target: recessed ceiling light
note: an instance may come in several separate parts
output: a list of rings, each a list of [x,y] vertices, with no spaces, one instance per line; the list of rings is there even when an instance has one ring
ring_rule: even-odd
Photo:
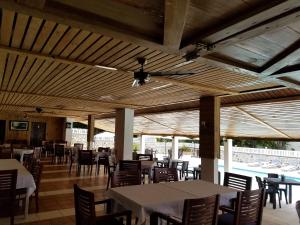
[[[112,70],[117,70],[117,68],[109,67],[99,65],[95,65],[95,67],[103,69]]]

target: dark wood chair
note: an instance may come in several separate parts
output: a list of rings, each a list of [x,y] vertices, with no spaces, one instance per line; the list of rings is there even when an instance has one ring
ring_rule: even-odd
[[[23,157],[23,164],[25,167],[25,169],[26,167],[29,171],[32,164],[34,157],[34,153],[29,153],[31,154],[24,154]]]
[[[236,207],[235,208],[231,213],[227,213],[223,214],[218,217],[218,225],[261,225],[263,209],[264,195],[264,189],[259,189],[257,190],[238,192],[237,197]]]
[[[224,177],[224,186],[226,186],[240,191],[251,190],[252,181],[252,177],[242,175],[233,173],[225,172]]]
[[[17,174],[17,170],[4,170],[0,171],[0,216],[3,217],[10,217],[10,225],[14,224],[15,207],[16,199],[16,190]]]
[[[115,158],[114,156],[108,156],[106,160],[106,165],[108,173],[107,187],[106,190],[108,190],[110,183],[113,173],[116,169],[116,165]]]
[[[242,175],[233,173],[225,172],[224,175],[224,183],[223,185],[237,190],[240,191],[242,191],[251,190],[252,182],[252,177]],[[231,207],[225,206],[220,206],[220,210],[229,212],[233,210],[235,206],[236,199],[232,199],[231,202]]]
[[[281,209],[280,194],[278,188],[277,189],[275,185],[268,185],[268,188],[266,183],[264,183],[260,177],[256,176],[256,180],[260,189],[265,189],[264,204],[265,207],[266,205],[266,201],[268,196],[270,196],[270,201],[273,205],[273,209],[276,209],[276,193],[278,196],[279,202],[279,206]]]
[[[81,166],[89,166],[88,167],[89,172],[90,170],[90,174],[92,174],[93,166],[95,164],[96,164],[94,156],[92,150],[79,150],[78,153],[78,158],[77,171],[77,175],[80,175],[81,171]],[[84,168],[85,171],[85,167]]]
[[[219,202],[219,195],[214,195],[209,197],[196,199],[187,199],[184,201],[184,205],[182,221],[176,219],[167,215],[157,212],[152,213],[150,217],[150,225],[158,225],[159,218],[167,221],[167,224],[171,223],[175,225],[194,225],[198,224],[205,225],[216,225],[217,223],[218,212]]]
[[[188,174],[188,169],[189,161],[183,161],[183,162],[178,165],[177,164],[177,169],[179,173],[180,177],[181,180],[182,178],[182,177],[186,176],[187,178]]]
[[[46,157],[49,155],[53,155],[54,153],[54,146],[53,142],[46,142],[45,145],[45,153]]]
[[[279,185],[275,185],[278,190],[279,190],[280,194],[280,201],[282,198],[282,194],[283,192],[285,197],[286,203],[287,205],[288,203],[287,193],[288,191],[288,186],[286,185],[284,185],[284,188]],[[279,175],[275,173],[268,173],[268,178],[279,178]]]
[[[65,149],[64,145],[60,144],[55,144],[54,147],[54,154],[52,158],[52,163],[55,163],[56,159],[60,165],[62,163],[64,162]]]
[[[137,171],[141,171],[141,161],[137,160],[120,160],[119,163],[119,170],[124,170]]]
[[[11,152],[2,151],[4,152],[0,151],[0,159],[11,159],[12,156]]]
[[[121,171],[115,171],[112,173],[111,182],[111,186],[112,188],[117,187],[135,185],[140,185],[142,181],[140,171],[134,171],[125,170]]]
[[[170,168],[154,167],[154,175],[153,182],[156,183],[165,182],[178,181],[178,176],[177,169],[175,168]]]
[[[41,177],[43,169],[43,167],[40,161],[35,160],[34,162],[33,160],[32,166],[30,171],[34,179],[36,186],[36,188],[34,192],[35,203],[36,211],[37,213],[39,210],[39,190]]]
[[[137,154],[136,156],[136,160],[144,160],[153,161],[153,155],[151,154]]]
[[[298,200],[295,205],[297,214],[299,219],[299,224],[300,222],[300,200]]]
[[[123,219],[117,219],[120,217],[126,217],[126,225],[131,225],[131,211],[125,210],[121,212],[113,213],[111,211],[111,200],[109,199],[104,200],[95,202],[94,193],[84,190],[78,187],[77,184],[74,184],[74,193],[75,211],[76,225],[113,225],[123,225]],[[106,215],[96,216],[95,206],[99,204],[106,205]]]

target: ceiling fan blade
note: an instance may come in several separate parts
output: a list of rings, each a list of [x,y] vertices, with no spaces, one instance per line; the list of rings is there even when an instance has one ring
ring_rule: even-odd
[[[168,71],[164,72],[149,72],[148,74],[151,76],[178,76],[182,75],[183,76],[188,75],[192,75],[196,73],[192,72],[177,72]]]

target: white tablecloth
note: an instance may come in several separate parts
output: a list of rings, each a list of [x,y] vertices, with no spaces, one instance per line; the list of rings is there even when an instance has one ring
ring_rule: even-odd
[[[28,213],[28,207],[30,194],[31,196],[34,191],[35,191],[36,187],[34,179],[31,173],[19,162],[15,159],[0,159],[0,170],[11,170],[16,169],[18,170],[17,183],[16,188],[18,189],[23,188],[27,188],[25,211],[25,217],[27,217]]]
[[[222,186],[199,180],[196,181],[175,182],[165,183],[153,184],[129,186],[114,188],[107,191],[107,195],[122,206],[133,211],[134,214],[139,218],[138,225],[145,223],[148,216],[155,211],[159,212],[180,218],[182,217],[183,209],[184,199],[198,198],[207,197],[216,194],[221,194],[220,205],[228,205],[230,204],[229,200],[236,196],[236,190]]]
[[[35,151],[32,149],[13,149],[14,154],[16,154],[20,155],[20,162],[23,163],[23,160],[24,154],[31,154]]]

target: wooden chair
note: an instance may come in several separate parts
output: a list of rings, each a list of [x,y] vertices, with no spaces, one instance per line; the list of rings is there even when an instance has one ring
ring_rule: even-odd
[[[288,186],[287,185],[283,185],[286,187],[283,188],[279,185],[275,185],[278,190],[279,190],[280,194],[280,201],[282,198],[282,193],[284,193],[286,202],[287,205],[288,203],[287,194],[288,190]],[[275,173],[268,173],[268,178],[279,178],[279,175]]]
[[[135,160],[120,160],[119,163],[119,170],[124,170],[137,171],[141,171],[141,161]]]
[[[178,176],[177,169],[175,168],[170,168],[154,167],[154,175],[153,182],[156,183],[165,182],[178,181]]]
[[[116,163],[115,158],[112,154],[111,156],[108,156],[106,160],[107,160],[106,163],[106,165],[108,173],[107,187],[106,190],[108,190],[110,183],[113,173],[116,169]]]
[[[171,223],[175,225],[194,225],[198,224],[205,225],[216,225],[217,221],[219,202],[219,195],[214,195],[209,197],[196,199],[187,199],[184,201],[184,205],[182,221],[176,219],[167,215],[157,212],[152,213],[150,217],[150,225],[158,225],[159,218],[167,221],[167,224]]]
[[[77,175],[80,175],[81,171],[81,166],[88,166],[88,170],[90,170],[90,174],[92,174],[93,166],[95,164],[96,164],[94,157],[93,152],[92,150],[79,150],[78,153],[78,160],[77,171]],[[85,167],[84,168],[85,170]]]
[[[131,171],[126,170],[122,171],[115,171],[112,173],[111,182],[111,186],[112,188],[117,187],[135,185],[140,185],[142,180],[141,181],[141,176],[140,171]]]
[[[54,147],[54,154],[52,158],[52,162],[53,164],[56,160],[57,159],[58,159],[58,163],[60,164],[64,162],[64,156],[65,152],[64,145],[60,144],[55,144]]]
[[[240,191],[251,190],[252,181],[252,177],[242,175],[233,173],[225,172],[224,177],[224,186],[226,186]]]
[[[29,171],[32,164],[34,157],[34,153],[30,153],[28,154],[24,154],[23,157],[23,163],[24,167],[28,169]]]
[[[83,150],[83,144],[81,143],[74,143],[74,148],[77,148],[79,150]]]
[[[188,169],[189,161],[183,161],[183,162],[178,165],[177,164],[177,169],[179,173],[180,177],[181,180],[182,178],[183,176],[184,178],[185,173],[187,177],[189,175],[187,173]]]
[[[12,155],[10,152],[3,151],[2,153],[0,150],[0,159],[11,159]]]
[[[237,201],[235,209],[231,213],[227,213],[223,214],[218,217],[218,225],[261,225],[263,209],[264,195],[264,189],[259,189],[257,190],[238,192],[237,197]]]
[[[256,176],[256,180],[260,189],[265,189],[264,204],[265,207],[266,205],[267,196],[270,196],[270,201],[273,205],[273,209],[276,209],[276,193],[278,196],[279,202],[279,206],[281,209],[280,194],[278,188],[275,187],[277,186],[272,185],[268,185],[268,187],[266,187],[267,185],[268,184],[264,183],[260,177]]]
[[[131,211],[127,210],[120,212],[115,213],[111,213],[111,200],[109,199],[104,200],[95,202],[94,195],[93,193],[79,188],[76,183],[74,186],[74,193],[75,211],[76,225],[109,225],[107,224],[116,225],[122,225],[123,221],[116,218],[122,217],[126,217],[126,225],[131,225]],[[96,216],[95,206],[99,204],[106,205],[106,215]]]
[[[36,188],[34,192],[35,203],[36,211],[37,213],[39,210],[39,190],[41,177],[43,169],[43,167],[40,161],[35,160],[32,164],[31,170],[30,171],[34,179],[36,186]]]
[[[0,171],[0,215],[1,217],[5,217],[9,216],[10,218],[10,225],[14,224],[15,207],[16,197],[16,190],[17,174],[17,170],[4,170]]]
[[[242,175],[233,173],[225,172],[224,177],[224,183],[223,185],[237,190],[240,191],[251,190],[252,182],[252,177]],[[225,206],[220,206],[220,210],[229,212],[233,210],[235,206],[236,199],[232,199],[231,202],[231,207]]]

